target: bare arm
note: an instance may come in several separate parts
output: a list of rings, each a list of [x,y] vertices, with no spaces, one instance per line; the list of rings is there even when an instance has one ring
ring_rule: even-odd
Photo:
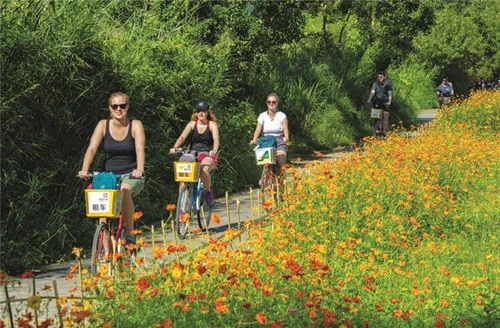
[[[173,148],[170,149],[170,152],[175,152],[185,141],[193,129],[195,121],[190,121],[186,126],[181,134],[178,138],[173,147]]]
[[[219,148],[219,132],[217,123],[212,121],[210,125],[210,129],[212,133],[212,136],[214,141],[213,148],[209,153],[209,155],[214,156],[215,156]]]
[[[88,147],[84,156],[84,157],[81,169],[78,173],[79,176],[84,176],[88,174],[90,166],[101,143],[103,139],[105,133],[106,125],[106,120],[101,120],[97,125],[93,133]]]
[[[386,104],[391,105],[392,101],[392,90],[388,91],[388,103]]]
[[[136,157],[137,167],[132,173],[134,178],[139,178],[144,175],[145,159],[145,145],[146,139],[144,129],[142,122],[138,120],[134,120],[133,123],[133,131],[132,131],[135,142]]]
[[[374,97],[375,91],[376,90],[372,89],[369,95],[369,97],[367,101],[367,102],[371,102],[373,95]]]
[[[258,123],[257,123],[253,138],[250,143],[251,144],[256,144],[257,140],[259,137],[262,131],[262,124]]]
[[[286,143],[289,139],[289,133],[288,124],[288,120],[286,117],[282,122],[282,124],[284,135],[283,141]]]

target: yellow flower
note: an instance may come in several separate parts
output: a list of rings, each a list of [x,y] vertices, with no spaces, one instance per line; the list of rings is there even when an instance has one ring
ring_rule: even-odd
[[[75,248],[77,247],[73,248],[72,253],[73,254],[78,258],[80,258],[81,254],[82,248]]]
[[[41,296],[35,295],[31,296],[30,295],[27,299],[27,303],[28,307],[33,308],[31,309],[37,310],[40,308],[42,300]]]

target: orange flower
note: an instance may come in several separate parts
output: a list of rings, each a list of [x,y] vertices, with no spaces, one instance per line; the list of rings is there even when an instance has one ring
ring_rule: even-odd
[[[24,278],[28,278],[33,277],[36,275],[33,272],[29,271],[25,272],[19,277]]]
[[[169,318],[168,318],[164,321],[164,325],[163,328],[169,328],[171,326],[172,322],[173,321]]]
[[[184,224],[188,222],[190,218],[190,215],[187,213],[183,214],[180,218],[179,221]]]
[[[217,313],[227,313],[229,310],[228,306],[221,300],[216,300],[215,303],[215,309]]]
[[[133,235],[140,235],[144,232],[142,230],[136,229],[134,230],[132,230],[131,233]]]
[[[136,285],[139,290],[144,290],[148,288],[149,288],[150,284],[149,280],[144,278],[141,278],[137,280],[137,285]]]
[[[262,201],[262,206],[266,209],[270,209],[272,206],[272,202],[268,201],[264,201],[263,203]]]
[[[139,212],[135,212],[133,215],[133,219],[136,220],[137,220],[143,216],[143,212],[141,211],[137,211]]]
[[[211,221],[217,224],[221,222],[221,218],[218,214],[214,213],[213,213],[211,217]]]
[[[258,313],[257,313],[255,317],[258,323],[262,325],[265,325],[267,321],[267,317],[261,312],[260,312]]]
[[[165,208],[167,211],[172,211],[176,209],[176,205],[174,204],[167,204]]]
[[[314,155],[316,158],[320,158],[324,156],[323,155],[321,152],[317,151],[316,152],[315,150]]]

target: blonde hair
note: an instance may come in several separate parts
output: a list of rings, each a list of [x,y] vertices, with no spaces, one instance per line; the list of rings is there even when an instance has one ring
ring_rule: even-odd
[[[116,97],[121,97],[125,98],[127,105],[129,104],[129,96],[126,94],[122,92],[115,92],[111,94],[108,99],[108,104],[110,107],[112,99]]]
[[[208,114],[207,116],[207,120],[215,122],[217,122],[217,119],[213,112],[211,110],[207,110]],[[198,112],[194,112],[192,115],[191,119],[192,121],[196,121],[198,120],[197,113]]]

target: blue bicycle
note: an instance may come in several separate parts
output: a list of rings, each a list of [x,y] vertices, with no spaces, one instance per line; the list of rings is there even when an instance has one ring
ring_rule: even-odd
[[[199,177],[200,169],[200,165],[196,160],[196,154],[193,154],[186,150],[178,150],[182,155],[178,162],[174,162],[174,169],[175,181],[180,182],[178,198],[177,202],[175,219],[174,223],[176,232],[181,238],[185,238],[189,229],[190,220],[196,215],[198,223],[200,229],[204,230],[208,229],[210,222],[213,207],[213,203],[209,205],[205,200],[205,190],[202,182]]]

